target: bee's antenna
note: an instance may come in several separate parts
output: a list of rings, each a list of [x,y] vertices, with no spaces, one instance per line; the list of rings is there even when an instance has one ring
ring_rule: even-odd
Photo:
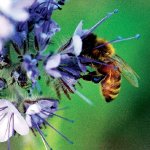
[[[95,30],[98,26],[104,22],[113,15],[117,13],[118,13],[118,9],[113,10],[115,11],[109,13],[103,18],[95,24],[92,28],[88,30],[85,36],[86,36]]]
[[[99,48],[111,43],[112,45],[112,43],[116,43],[129,40],[135,39],[139,39],[140,38],[140,34],[136,34],[136,35],[132,37],[125,38],[119,37],[121,36],[118,37],[114,40],[112,40],[103,44],[98,46],[93,49],[95,49]]]

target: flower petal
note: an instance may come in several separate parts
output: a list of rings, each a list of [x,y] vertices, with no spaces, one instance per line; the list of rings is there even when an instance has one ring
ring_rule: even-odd
[[[74,35],[72,39],[73,41],[74,52],[76,56],[79,56],[82,50],[82,41],[80,37],[81,36],[75,35]]]
[[[6,114],[5,112],[1,118],[0,127],[0,142],[4,142],[8,140],[13,134],[13,119],[11,117],[12,114],[8,113]]]
[[[14,130],[21,135],[25,135],[28,134],[29,130],[29,126],[28,126],[26,121],[25,120],[21,115],[20,113],[15,107],[12,103],[4,99],[1,99],[0,102],[0,116],[1,114],[0,121],[1,121],[0,124],[0,142],[5,141],[7,141],[13,134],[13,130]]]
[[[32,126],[31,116],[30,115],[26,115],[26,121],[29,127],[33,127]]]
[[[28,127],[27,123],[23,117],[19,114],[20,115],[16,114],[18,115],[14,114],[14,130],[21,135],[27,135],[29,132],[29,125]]]
[[[82,35],[83,31],[82,26],[83,26],[83,22],[81,20],[80,22],[76,28],[74,34],[75,35],[83,36]]]
[[[34,103],[36,104],[33,104],[30,106],[29,107],[27,110],[26,114],[30,115],[38,113],[40,113],[41,109],[40,105],[38,103]]]
[[[20,10],[22,9],[18,10],[15,11],[13,10],[11,11],[13,12],[8,15],[14,19],[14,20],[19,21],[24,21],[28,19],[29,15],[25,10]]]
[[[60,63],[61,59],[61,55],[59,54],[55,55],[54,55],[49,58],[46,64],[45,69],[47,70],[58,67]]]
[[[14,27],[10,21],[5,17],[1,15],[0,16],[0,38],[8,38],[14,31]]]
[[[55,78],[60,78],[62,76],[60,72],[55,69],[51,69],[48,71],[46,72],[51,76]]]

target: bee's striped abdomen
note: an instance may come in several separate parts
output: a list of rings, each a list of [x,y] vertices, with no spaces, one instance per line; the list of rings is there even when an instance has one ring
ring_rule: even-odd
[[[114,66],[113,62],[107,64],[111,65],[109,66],[104,66],[101,68],[104,73],[105,73],[106,77],[102,80],[101,84],[101,88],[103,96],[104,96],[106,101],[109,102],[116,98],[117,97],[120,90],[121,80],[121,71],[120,73],[119,68],[115,68],[114,70],[115,64]]]
[[[101,83],[103,96],[104,96],[106,101],[109,102],[116,98],[117,97],[120,90],[121,80],[121,74],[119,73],[117,77],[117,78],[114,76],[110,76],[108,75]]]

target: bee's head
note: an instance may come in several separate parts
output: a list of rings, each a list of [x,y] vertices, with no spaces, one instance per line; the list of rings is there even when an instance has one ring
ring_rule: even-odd
[[[91,33],[92,34],[90,34],[85,38],[82,40],[83,44],[83,46],[82,50],[81,55],[87,55],[92,56],[92,49],[95,47],[96,41],[97,36]]]

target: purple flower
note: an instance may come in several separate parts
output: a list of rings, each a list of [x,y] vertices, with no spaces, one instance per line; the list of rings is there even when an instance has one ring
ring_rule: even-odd
[[[17,52],[20,52],[20,56],[21,54],[20,49],[25,48],[23,47],[27,47],[28,46],[24,44],[26,44],[27,36],[29,31],[28,30],[28,23],[26,22],[21,22],[16,25],[16,30],[15,34],[11,37],[11,40],[15,49],[17,48]]]
[[[34,128],[35,126],[33,125],[38,124],[36,125],[40,126],[44,123],[44,119],[47,119],[53,116],[53,112],[54,114],[57,110],[58,106],[58,101],[51,99],[39,99],[34,102],[30,104],[30,102],[26,101],[24,103],[25,108],[26,112],[26,120],[29,126],[29,127]]]
[[[61,73],[57,70],[57,68],[60,64],[61,60],[61,55],[60,54],[56,54],[58,55],[50,56],[51,57],[47,59],[45,63],[45,71],[51,76],[55,78],[60,78],[61,77]]]
[[[48,147],[51,150],[51,148],[49,144],[46,140],[43,131],[41,129],[42,125],[48,126],[50,127],[63,137],[66,140],[71,144],[72,144],[72,141],[71,141],[65,136],[51,125],[47,120],[48,119],[54,116],[56,116],[60,118],[65,119],[67,121],[71,122],[73,121],[66,118],[60,116],[54,113],[57,111],[58,107],[58,102],[57,100],[41,98],[35,101],[25,101],[24,104],[25,112],[26,116],[26,120],[29,126],[32,130],[34,133],[34,130],[38,131],[47,150]]]
[[[76,57],[77,56],[65,54],[55,54],[57,55],[53,55],[47,58],[46,62],[44,63],[45,65],[45,70],[47,73],[49,75],[54,78],[58,78],[62,80],[65,84],[69,88],[72,90],[74,88],[75,84],[80,77],[80,75],[82,71],[79,66],[78,63],[78,61]]]
[[[22,65],[27,74],[28,78],[32,81],[33,84],[36,83],[38,78],[40,74],[37,66],[38,64],[38,63],[37,59],[31,57],[33,56],[29,55],[26,55],[23,57],[23,61]]]
[[[47,20],[49,21],[45,20],[47,21],[41,21],[37,24],[35,25],[34,30],[35,42],[37,43],[36,47],[38,47],[38,50],[42,50],[41,51],[45,49],[51,39],[53,35],[55,35],[56,32],[60,31],[60,29],[57,23],[52,20]]]

